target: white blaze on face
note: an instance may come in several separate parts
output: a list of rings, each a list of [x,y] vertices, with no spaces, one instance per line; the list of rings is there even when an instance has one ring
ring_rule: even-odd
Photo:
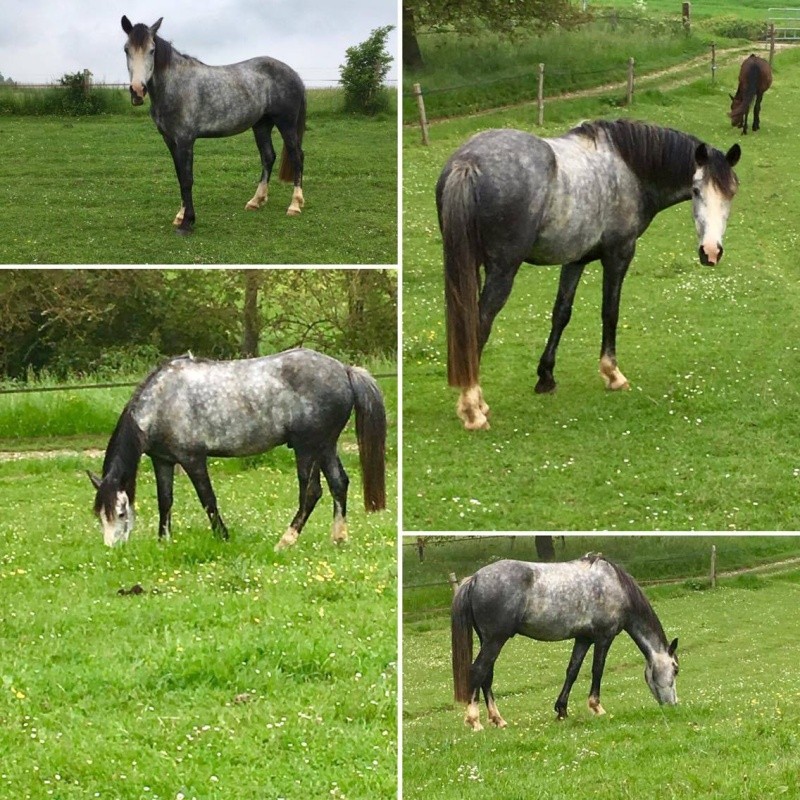
[[[126,492],[118,491],[116,497],[114,512],[111,518],[106,515],[105,510],[101,508],[99,516],[103,532],[104,541],[107,546],[112,547],[120,543],[127,542],[134,525],[134,511]]]
[[[716,264],[720,260],[723,237],[726,229],[731,203],[730,199],[712,181],[704,181],[704,168],[700,168],[696,172],[693,179],[692,198],[693,214],[701,249],[705,254],[710,264]]]
[[[138,98],[143,99],[146,92],[146,85],[153,75],[155,46],[150,40],[144,48],[135,48],[126,44],[126,56],[131,88]]]

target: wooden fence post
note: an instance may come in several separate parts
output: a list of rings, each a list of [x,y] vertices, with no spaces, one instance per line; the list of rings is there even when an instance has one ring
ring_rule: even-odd
[[[630,56],[628,63],[627,93],[627,105],[629,106],[632,104],[634,88],[634,58]]]
[[[425,541],[423,537],[417,537],[417,547],[419,559],[420,563],[424,561],[424,555]]]
[[[716,588],[717,568],[717,555],[716,546],[712,544],[711,553],[710,580],[712,588]]]
[[[682,24],[687,34],[691,31],[691,2],[682,2]]]
[[[458,583],[456,575],[453,571],[449,575],[449,582],[452,590],[455,595],[458,588]]]
[[[429,139],[428,126],[424,102],[420,83],[415,83],[412,88],[417,99],[422,135],[422,141],[425,146],[429,145]]]
[[[712,85],[715,84],[716,68],[717,70],[716,61],[716,47],[714,41],[711,44],[711,67],[712,81]]]
[[[543,124],[544,104],[544,97],[543,93],[544,83],[544,64],[539,62],[538,70],[539,70],[537,99],[538,111],[538,124],[541,128]]]
[[[775,48],[775,24],[770,22],[769,31],[769,41],[770,45],[769,54],[769,64],[772,65],[773,61],[774,54]]]

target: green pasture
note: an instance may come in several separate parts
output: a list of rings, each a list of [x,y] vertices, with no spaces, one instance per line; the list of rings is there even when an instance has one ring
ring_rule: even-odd
[[[572,642],[540,643],[518,636],[508,642],[495,665],[494,682],[496,701],[510,727],[473,733],[463,725],[463,707],[452,702],[448,607],[428,616],[406,615],[403,633],[403,798],[544,797],[560,800],[575,797],[610,798],[676,797],[721,799],[796,796],[800,790],[796,765],[800,716],[800,680],[794,665],[800,641],[800,627],[793,612],[800,592],[800,572],[796,569],[769,576],[746,575],[720,581],[717,589],[701,591],[684,585],[651,588],[646,591],[669,637],[678,637],[681,671],[677,682],[679,705],[659,708],[643,680],[644,658],[628,636],[622,633],[611,648],[603,677],[602,699],[607,715],[594,718],[586,707],[592,662],[585,663],[571,694],[568,720],[557,723],[552,707],[563,682]]]
[[[187,477],[176,477],[172,542],[158,543],[155,486],[149,459],[143,459],[138,482],[136,527],[127,546],[107,550],[91,510],[94,493],[84,469],[100,470],[102,455],[70,451],[92,445],[103,449],[108,437],[94,431],[102,416],[74,424],[76,438],[49,440],[50,458],[31,453],[0,457],[0,491],[4,508],[0,524],[0,653],[0,797],[125,800],[190,798],[323,797],[356,798],[393,797],[396,790],[396,582],[396,447],[392,432],[397,429],[396,379],[381,380],[389,414],[387,512],[364,513],[355,433],[349,425],[339,444],[350,479],[349,544],[338,548],[330,542],[331,506],[327,489],[294,549],[277,554],[272,550],[296,510],[297,486],[293,455],[283,447],[258,458],[213,460],[209,470],[232,538],[225,543],[214,537]],[[115,396],[98,403],[114,421]],[[7,429],[3,431],[3,449],[15,448]],[[142,594],[119,594],[140,585]]]
[[[394,264],[397,260],[397,141],[395,112],[371,118],[340,113],[332,91],[310,91],[305,146],[304,192],[307,204],[299,218],[286,217],[292,189],[275,178],[271,183],[269,204],[257,212],[244,211],[260,178],[260,161],[252,133],[221,139],[197,140],[194,163],[194,198],[198,220],[193,237],[174,235],[172,221],[181,203],[172,160],[147,112],[89,117],[0,116],[0,136],[5,144],[0,174],[0,262],[23,264],[71,263],[78,264],[210,264]],[[273,138],[280,158],[282,143],[277,132]]]
[[[800,51],[786,50],[776,54],[774,85],[763,101],[761,132],[744,137],[727,122],[728,88],[736,85],[736,63],[719,70],[716,86],[706,78],[677,88],[638,93],[632,108],[614,108],[614,96],[552,103],[541,131],[530,106],[432,125],[430,147],[421,147],[417,129],[404,134],[404,438],[403,525],[406,530],[758,530],[797,529],[800,462],[792,439],[797,429],[800,282],[797,278],[794,211],[800,196],[796,167],[800,149],[792,110],[800,100]],[[600,268],[590,264],[578,292],[573,317],[559,349],[554,396],[534,395],[535,369],[547,336],[560,269],[522,266],[508,304],[498,317],[482,361],[481,385],[492,410],[490,431],[466,433],[455,415],[456,392],[447,387],[441,242],[436,219],[434,185],[445,160],[471,134],[490,127],[517,127],[546,135],[559,135],[585,118],[629,116],[691,132],[723,150],[740,141],[743,153],[737,172],[742,183],[728,224],[723,262],[715,268],[702,268],[696,259],[697,243],[688,203],[661,213],[641,239],[623,290],[617,354],[633,390],[621,393],[605,392],[597,372],[600,338]]]

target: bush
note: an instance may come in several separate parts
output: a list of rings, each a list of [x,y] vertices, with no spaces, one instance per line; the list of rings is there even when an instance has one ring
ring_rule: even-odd
[[[97,114],[102,111],[102,103],[99,98],[92,90],[88,75],[83,72],[68,73],[59,78],[59,85],[64,87],[61,94],[61,112],[70,115],[88,115]]]
[[[373,30],[369,38],[361,44],[346,49],[346,64],[340,67],[341,82],[345,93],[345,110],[371,114],[389,109],[389,96],[383,82],[393,59],[385,50],[387,36],[394,26],[385,26]]]

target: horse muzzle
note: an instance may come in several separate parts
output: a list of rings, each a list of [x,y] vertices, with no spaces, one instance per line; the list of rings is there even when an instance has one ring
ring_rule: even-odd
[[[715,248],[705,245],[701,245],[698,251],[700,263],[704,266],[713,266],[719,264],[722,258],[723,252],[723,248],[721,244],[718,244]]]
[[[129,89],[130,92],[132,105],[137,106],[143,105],[144,101],[147,91],[146,87],[142,87],[141,94],[132,87],[134,86],[130,86]]]

